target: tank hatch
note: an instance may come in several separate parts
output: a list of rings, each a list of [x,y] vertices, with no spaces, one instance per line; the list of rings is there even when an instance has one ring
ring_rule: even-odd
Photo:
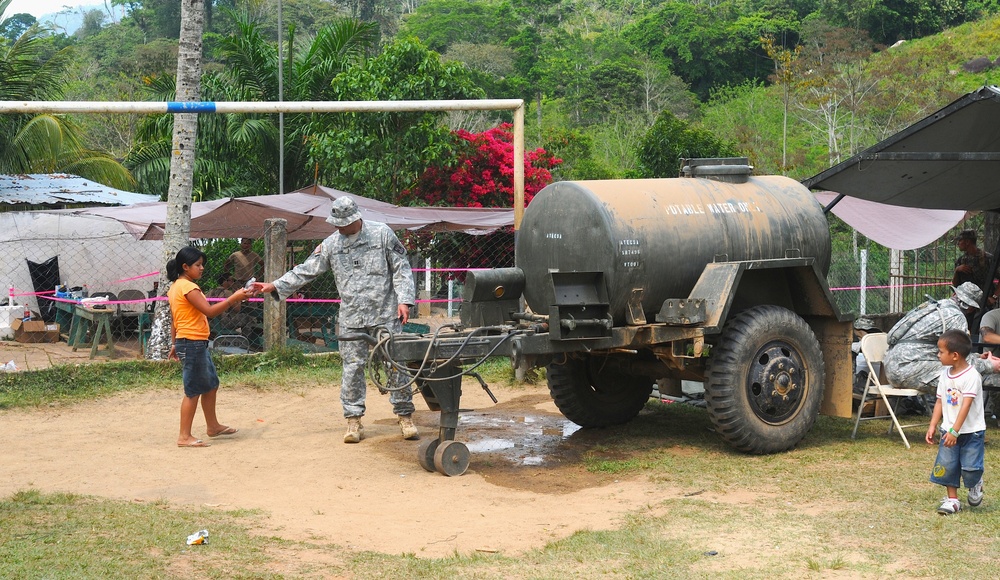
[[[681,160],[681,177],[700,178],[735,184],[747,182],[753,170],[747,157],[739,157],[735,158],[694,158]]]

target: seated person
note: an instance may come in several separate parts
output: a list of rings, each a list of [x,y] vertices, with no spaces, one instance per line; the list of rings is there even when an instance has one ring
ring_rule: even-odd
[[[230,330],[239,332],[253,341],[256,335],[261,335],[259,325],[254,317],[242,311],[242,303],[237,303],[231,308],[211,321],[213,326],[220,325]],[[208,291],[207,298],[225,299],[234,293],[235,281],[232,275],[224,272],[218,276],[219,286]]]
[[[972,282],[966,282],[955,288],[951,298],[939,300],[930,299],[909,312],[890,329],[887,337],[888,347],[884,360],[885,375],[893,387],[917,389],[929,394],[935,394],[941,366],[937,356],[937,338],[947,330],[956,329],[968,333],[966,314],[977,311],[983,296],[982,290]],[[1000,358],[980,358],[976,352],[969,355],[969,363],[975,367],[985,379],[989,375],[1000,371]]]
[[[1000,347],[1000,307],[989,311],[982,318],[980,322],[980,342],[998,346],[996,347],[986,347],[983,352],[988,351],[997,354]],[[1000,397],[994,390],[1000,389],[1000,374],[983,375],[983,386],[987,391],[985,395],[986,417],[996,417],[997,398]]]
[[[980,338],[981,342],[996,345],[1000,348],[1000,308],[991,310],[984,315],[980,322]],[[996,347],[988,347],[990,351],[997,353]]]

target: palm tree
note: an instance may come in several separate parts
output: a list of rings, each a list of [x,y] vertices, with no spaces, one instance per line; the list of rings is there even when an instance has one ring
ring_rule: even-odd
[[[238,114],[204,115],[199,117],[197,143],[199,153],[194,160],[194,171],[191,195],[193,200],[199,200],[273,193],[269,188],[276,183],[277,175],[276,163],[277,129],[267,118]],[[135,140],[136,145],[126,158],[126,162],[146,190],[162,195],[167,191],[170,180],[172,115],[148,116],[140,121]],[[205,101],[230,100],[225,81],[218,75],[205,75],[202,82],[202,94]],[[173,77],[164,76],[149,80],[147,88],[155,100],[171,101],[175,96],[175,82]]]
[[[378,38],[377,24],[345,18],[319,29],[313,39],[296,46],[294,26],[290,28],[288,36],[288,63],[284,66],[283,101],[311,101],[334,100],[331,83],[337,75],[358,62],[373,48]],[[220,43],[220,50],[228,64],[227,75],[232,82],[226,86],[234,87],[233,96],[239,100],[260,101],[279,101],[277,52],[263,35],[260,25],[244,13],[234,16],[237,32]],[[308,130],[315,115],[299,114],[285,116],[286,137],[285,142],[285,184],[293,189],[311,183],[313,172],[308,169]],[[272,124],[277,120],[277,116],[270,116]]]
[[[195,164],[194,197],[205,199],[278,192],[278,115],[227,114],[201,117],[197,141],[200,154]],[[308,42],[295,43],[293,29],[289,35],[283,101],[313,101],[332,100],[331,81],[339,73],[359,61],[378,39],[375,25],[343,18],[324,27]],[[234,13],[236,31],[219,43],[219,50],[227,65],[223,72],[205,75],[202,86],[204,99],[216,101],[278,101],[277,48],[264,35],[259,23],[246,13]],[[169,176],[169,117],[147,117],[137,135],[137,146],[126,159],[141,183],[148,184],[153,191],[163,191]],[[308,127],[314,116],[307,114],[285,114],[285,190],[311,184],[313,172],[308,167]],[[157,99],[170,100],[173,92],[173,78],[162,78],[151,81],[149,88]]]
[[[170,158],[170,176],[167,200],[167,208],[163,244],[163,264],[167,263],[183,247],[188,245],[190,236],[192,187],[198,127],[198,113],[178,113],[173,116],[172,146]],[[204,24],[204,0],[186,0],[181,7],[181,24],[178,49],[177,72],[177,100],[183,102],[199,101],[201,86],[202,39]],[[156,306],[147,354],[148,359],[165,360],[170,352],[170,307],[164,302],[159,302]],[[160,287],[167,289],[169,284],[165,267],[160,273]]]
[[[81,138],[79,129],[69,118],[55,114],[21,115],[0,115],[0,173],[10,174],[62,172],[76,174],[110,186],[125,189],[135,189],[135,181],[126,168],[106,154],[88,149]],[[0,39],[0,100],[15,101],[34,101],[57,100],[63,96],[64,80],[63,76],[69,61],[69,48],[62,49],[49,56],[39,28],[33,25],[11,44]],[[9,4],[11,0],[0,0],[0,21]]]

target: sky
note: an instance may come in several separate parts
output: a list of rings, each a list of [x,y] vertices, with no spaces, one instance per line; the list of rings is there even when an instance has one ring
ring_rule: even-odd
[[[80,6],[84,6],[101,5],[100,0],[81,2],[75,2],[71,0],[13,0],[4,15],[9,17],[14,14],[21,13],[28,13],[38,18],[44,15],[56,13],[67,7],[74,11]]]

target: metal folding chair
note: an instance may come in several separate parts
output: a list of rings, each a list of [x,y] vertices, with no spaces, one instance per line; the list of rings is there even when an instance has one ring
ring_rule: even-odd
[[[883,333],[869,333],[862,337],[860,347],[868,368],[868,376],[858,409],[851,439],[855,439],[860,422],[879,419],[892,419],[887,434],[895,427],[908,450],[910,445],[904,433],[904,429],[928,424],[924,423],[901,425],[896,414],[896,407],[901,398],[923,395],[920,390],[907,388],[897,388],[887,384],[882,384],[880,380],[880,373],[882,364],[887,348],[887,335]],[[862,417],[868,401],[875,401],[874,410],[872,416]],[[878,414],[878,403],[879,399],[884,403],[887,413],[882,415]],[[890,397],[895,401],[895,405],[890,401]]]

